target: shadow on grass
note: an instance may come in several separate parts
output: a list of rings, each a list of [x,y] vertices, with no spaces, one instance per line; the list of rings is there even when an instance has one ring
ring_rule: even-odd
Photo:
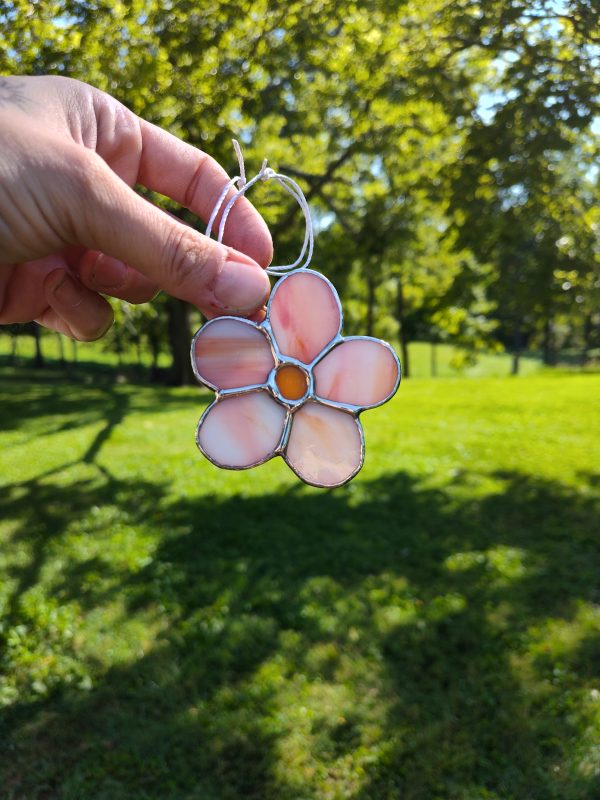
[[[186,394],[174,395],[172,388],[159,386],[137,385],[132,381],[115,387],[113,373],[106,378],[102,376],[85,376],[79,381],[66,382],[63,374],[59,372],[44,373],[44,381],[40,383],[38,374],[26,371],[6,370],[1,374],[0,400],[2,408],[0,415],[0,432],[24,428],[24,439],[61,432],[101,421],[109,421],[111,428],[120,423],[124,414],[131,410],[155,413],[164,410],[172,411],[183,405],[198,406],[199,399],[209,401],[213,394],[199,386],[189,388]],[[35,422],[43,423],[43,429],[35,431]]]
[[[59,685],[50,699],[21,701],[2,712],[3,756],[0,777],[7,798],[136,798],[217,800],[352,797],[362,800],[453,798],[563,798],[571,800],[600,797],[597,765],[586,765],[586,719],[577,702],[598,679],[599,639],[592,633],[555,654],[550,645],[527,649],[545,625],[571,621],[600,599],[597,531],[600,519],[593,499],[563,486],[514,473],[496,475],[503,489],[480,497],[468,489],[477,476],[466,475],[449,491],[428,489],[403,472],[320,495],[303,489],[253,498],[172,498],[166,485],[120,483],[104,472],[65,486],[41,481],[6,489],[0,500],[0,514],[23,519],[14,539],[29,542],[30,561],[19,566],[9,615],[18,620],[20,596],[40,579],[53,537],[60,537],[92,506],[116,505],[125,511],[127,524],[152,526],[159,544],[147,564],[135,572],[119,571],[98,554],[85,562],[65,563],[55,581],[56,596],[91,613],[117,597],[124,598],[128,617],[154,612],[163,629],[140,656],[95,674],[92,689]],[[125,409],[116,405],[107,426],[117,423]],[[105,434],[88,451],[91,464]],[[88,575],[99,577],[97,592]]]

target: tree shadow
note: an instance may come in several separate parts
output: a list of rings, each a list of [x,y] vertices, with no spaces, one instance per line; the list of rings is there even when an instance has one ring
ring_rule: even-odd
[[[0,727],[10,759],[0,767],[0,777],[14,798],[274,798],[352,797],[367,800],[390,798],[592,798],[599,795],[598,772],[572,754],[585,747],[586,720],[578,712],[578,698],[598,680],[598,639],[592,631],[556,653],[540,633],[539,652],[529,646],[544,626],[567,624],[599,601],[597,534],[600,518],[593,498],[561,484],[516,473],[494,474],[500,488],[494,494],[469,491],[479,476],[465,474],[447,489],[431,489],[403,471],[325,494],[299,488],[257,497],[172,497],[167,485],[117,482],[108,472],[68,486],[31,484],[28,498],[8,492],[0,501],[0,511],[24,520],[16,536],[31,540],[31,562],[22,566],[12,611],[18,614],[18,597],[37,582],[45,566],[50,535],[61,536],[89,505],[119,504],[130,526],[145,521],[158,544],[147,564],[134,572],[116,572],[111,562],[96,555],[84,562],[65,563],[54,584],[58,598],[93,613],[118,596],[126,598],[126,617],[154,614],[161,630],[140,657],[95,673],[91,689],[60,686],[48,700],[27,699],[4,711]],[[88,452],[92,463],[105,437],[102,431]],[[89,572],[101,577],[98,591],[86,580]],[[117,423],[125,408],[115,406],[111,424]]]
[[[45,375],[43,384],[36,374],[28,383],[23,373],[2,374],[0,432],[24,429],[23,437],[25,441],[35,436],[52,434],[106,420],[112,421],[113,427],[120,422],[124,414],[132,410],[153,413],[166,409],[170,410],[210,400],[212,393],[200,387],[186,394],[174,395],[172,389],[131,383],[115,386],[114,373],[107,377],[85,376],[79,381],[66,382],[63,374]]]

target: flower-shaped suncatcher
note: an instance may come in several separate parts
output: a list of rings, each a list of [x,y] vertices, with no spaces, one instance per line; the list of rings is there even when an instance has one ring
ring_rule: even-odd
[[[300,479],[318,487],[340,486],[355,476],[364,462],[364,435],[358,414],[390,400],[400,383],[400,365],[396,355],[388,343],[367,336],[341,337],[342,311],[338,295],[332,284],[321,274],[306,268],[312,256],[313,236],[309,207],[299,186],[287,176],[271,171],[264,161],[260,172],[246,184],[243,161],[238,144],[234,142],[240,165],[240,175],[232,179],[221,194],[208,225],[207,236],[231,186],[242,185],[226,205],[221,219],[218,237],[220,242],[230,208],[256,180],[276,179],[300,204],[306,218],[306,233],[301,255],[294,264],[269,268],[268,273],[281,277],[270,296],[265,320],[260,324],[228,315],[210,320],[193,337],[191,349],[192,365],[198,380],[217,393],[215,401],[205,410],[197,426],[196,439],[199,449],[216,466],[231,469],[246,469],[263,463],[280,454]]]
[[[398,387],[400,376],[398,359],[388,343],[368,337],[341,337],[342,313],[337,292],[327,279],[313,270],[301,270],[281,278],[271,295],[265,321],[259,324],[235,317],[220,317],[207,322],[193,338],[192,359],[195,373],[200,381],[217,392],[216,400],[206,409],[199,422],[196,435],[198,447],[207,458],[219,467],[242,469],[256,466],[280,454],[296,474],[307,483],[323,487],[339,486],[352,478],[361,468],[364,458],[364,435],[358,416],[363,410],[377,406],[390,399]]]

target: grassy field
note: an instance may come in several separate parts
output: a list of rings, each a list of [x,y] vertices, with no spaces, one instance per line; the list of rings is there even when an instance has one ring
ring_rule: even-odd
[[[193,442],[195,423],[209,396],[198,391],[66,382],[57,376],[3,370],[0,379],[0,796],[5,800],[589,800],[600,797],[600,375],[540,374],[532,377],[406,381],[393,402],[364,416],[368,454],[363,472],[348,487],[326,492],[301,486],[280,459],[250,472],[221,472],[200,457]]]

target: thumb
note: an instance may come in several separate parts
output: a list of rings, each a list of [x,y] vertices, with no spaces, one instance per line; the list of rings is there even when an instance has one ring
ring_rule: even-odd
[[[271,289],[267,273],[249,256],[208,238],[169,215],[145,200],[126,184],[94,153],[86,151],[83,156],[85,163],[83,186],[72,196],[78,206],[72,214],[78,243],[92,249],[99,250],[132,266],[169,294],[191,303],[212,316],[225,313],[248,316],[264,305]]]

